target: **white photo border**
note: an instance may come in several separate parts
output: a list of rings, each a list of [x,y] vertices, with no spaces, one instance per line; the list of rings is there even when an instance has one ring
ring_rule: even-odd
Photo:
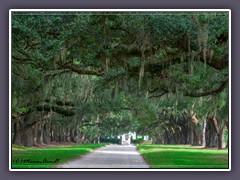
[[[231,10],[229,9],[10,9],[9,12],[9,171],[231,171]],[[12,70],[11,65],[11,60],[12,46],[11,42],[12,34],[12,12],[222,12],[220,11],[228,12],[229,24],[228,34],[229,36],[229,70],[228,68],[229,81],[229,133],[228,162],[228,169],[150,169],[152,168],[146,169],[109,169],[63,169],[59,168],[39,169],[16,169],[12,168],[12,145],[11,138],[12,140],[11,133],[11,106],[12,98],[11,100],[12,93],[11,82],[12,84],[11,77]]]

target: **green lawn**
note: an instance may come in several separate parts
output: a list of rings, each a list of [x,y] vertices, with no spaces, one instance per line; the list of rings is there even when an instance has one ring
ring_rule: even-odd
[[[91,151],[96,148],[103,146],[107,144],[78,144],[80,145],[76,145],[65,147],[48,148],[44,149],[29,148],[21,147],[14,145],[13,144],[14,149],[12,152],[12,168],[19,168],[23,169],[28,168],[54,168],[55,165],[64,163],[70,160],[78,157]]]
[[[220,169],[224,168],[228,168],[228,150],[203,149],[199,147],[192,147],[189,145],[159,145],[147,144],[143,144],[141,145],[137,145],[138,150],[145,159],[151,166],[151,168],[199,168],[203,169],[208,168],[216,168]]]

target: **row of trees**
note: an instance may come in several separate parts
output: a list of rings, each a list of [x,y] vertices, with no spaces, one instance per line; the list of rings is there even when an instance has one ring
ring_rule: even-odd
[[[131,131],[143,134],[150,134],[156,143],[165,143],[203,145],[210,147],[223,148],[223,135],[228,129],[228,12],[170,12],[74,12],[70,13],[42,12],[13,12],[12,17],[12,127],[13,143],[28,146],[35,146],[53,141],[67,141],[85,143],[97,143],[101,139],[111,135],[117,135]]]
[[[201,145],[205,147],[217,147],[220,149],[224,147],[228,147],[228,139],[226,139],[227,132],[229,131],[228,126],[228,109],[225,99],[228,93],[223,92],[214,97],[196,99],[184,97],[180,97],[177,101],[179,102],[177,107],[172,107],[168,104],[173,104],[176,100],[174,96],[162,97],[162,100],[156,104],[149,104],[146,106],[151,106],[151,115],[147,115],[153,118],[141,121],[141,125],[139,129],[139,133],[150,134],[153,139],[154,143],[167,144],[189,144],[197,146]],[[143,116],[140,113],[139,116]]]

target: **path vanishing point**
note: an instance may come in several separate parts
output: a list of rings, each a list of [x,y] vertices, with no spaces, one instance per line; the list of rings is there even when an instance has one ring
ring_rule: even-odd
[[[107,146],[100,148],[97,149],[77,159],[73,160],[61,165],[58,165],[57,168],[90,168],[88,169],[97,168],[149,168],[149,166],[145,161],[140,154],[136,149],[136,146],[132,145],[107,145]]]

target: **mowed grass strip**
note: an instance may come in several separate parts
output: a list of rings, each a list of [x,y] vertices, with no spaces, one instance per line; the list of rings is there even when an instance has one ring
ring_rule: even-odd
[[[163,145],[142,144],[138,145],[137,144],[137,148],[146,161],[150,164],[151,168],[165,168],[170,169],[174,168],[201,169],[205,169],[212,168],[223,169],[228,168],[228,150],[204,149],[200,147],[193,147],[189,145]]]
[[[68,161],[79,157],[95,149],[107,145],[105,144],[80,144],[76,145],[64,147],[48,148],[45,149],[29,148],[13,145],[12,156],[12,168],[15,169],[24,169],[29,168],[33,169],[38,168],[54,168],[57,164],[62,164]]]

